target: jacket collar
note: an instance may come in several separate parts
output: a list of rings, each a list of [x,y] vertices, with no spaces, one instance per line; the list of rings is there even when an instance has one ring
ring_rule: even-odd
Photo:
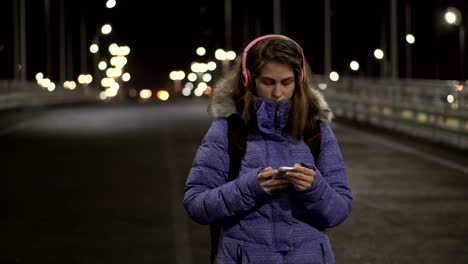
[[[277,101],[258,97],[256,98],[257,106],[257,120],[258,128],[261,133],[266,134],[270,136],[275,136],[286,135],[287,131],[286,130],[289,114],[289,100]]]
[[[225,91],[230,88],[226,83],[220,82],[215,88],[213,93],[211,95],[212,98],[210,98],[211,102],[208,107],[208,112],[213,118],[226,117],[236,112],[236,108],[234,100],[230,97],[229,97]],[[327,122],[331,122],[333,118],[333,114],[324,98],[323,94],[319,91],[313,88],[310,88],[320,106],[320,110],[318,114],[312,118],[319,120]]]

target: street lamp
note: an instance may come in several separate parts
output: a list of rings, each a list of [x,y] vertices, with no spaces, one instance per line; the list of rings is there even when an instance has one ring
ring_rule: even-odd
[[[222,62],[222,72],[225,73],[226,73],[230,65],[229,61],[235,60],[236,54],[233,50],[226,51],[222,49],[217,49],[215,52],[215,58],[218,60]]]
[[[405,38],[407,43],[406,46],[406,78],[411,78],[412,76],[412,65],[411,48],[411,44],[412,46],[415,42],[415,38],[413,34],[408,33]]]
[[[182,81],[185,77],[185,72],[183,71],[171,71],[169,75],[170,79],[173,80],[174,84],[173,90],[174,94],[178,94],[181,90],[181,79]]]
[[[385,55],[383,50],[379,48],[378,48],[374,50],[373,54],[375,59],[376,59],[379,61],[380,71],[380,76],[382,77],[386,77],[387,72],[386,63],[383,59]]]
[[[89,91],[89,85],[93,80],[93,78],[91,74],[80,74],[78,77],[78,82],[82,85],[84,86],[84,94],[87,95],[88,95]]]
[[[445,20],[448,24],[458,26],[459,32],[459,54],[460,76],[460,80],[464,80],[465,55],[465,28],[463,23],[461,23],[462,17],[460,12],[458,8],[453,7],[449,7],[446,11],[444,17]]]
[[[406,74],[405,77],[408,79],[412,78],[412,47],[411,47],[415,42],[415,38],[412,32],[411,4],[407,2],[405,5],[405,31],[406,35],[405,38],[406,42],[405,47]]]

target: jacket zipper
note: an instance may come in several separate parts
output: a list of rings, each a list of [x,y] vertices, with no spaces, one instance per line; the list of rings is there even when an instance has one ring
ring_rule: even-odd
[[[275,132],[278,127],[278,124],[280,116],[280,112],[279,105],[277,105],[276,108],[276,113],[274,122]]]

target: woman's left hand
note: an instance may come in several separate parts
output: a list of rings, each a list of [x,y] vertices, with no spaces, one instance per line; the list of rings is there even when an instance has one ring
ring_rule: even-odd
[[[289,181],[291,183],[298,189],[301,190],[305,190],[310,187],[313,183],[315,179],[316,173],[314,170],[306,167],[301,166],[301,165],[296,163],[293,167],[294,168],[293,170],[286,173],[286,177]]]

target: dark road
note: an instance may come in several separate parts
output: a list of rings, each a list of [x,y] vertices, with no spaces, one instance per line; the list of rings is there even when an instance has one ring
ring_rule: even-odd
[[[0,131],[2,196],[0,264],[19,263],[50,264],[125,264],[162,263],[192,264],[208,263],[209,236],[208,227],[196,224],[188,218],[182,204],[184,185],[195,152],[211,121],[206,111],[206,101],[181,101],[173,104],[107,105],[88,105],[20,110],[4,114]],[[468,264],[468,165],[466,154],[385,132],[338,120],[332,124],[344,155],[354,197],[354,208],[349,218],[341,225],[329,231],[338,264],[382,263],[387,264],[443,263]]]

